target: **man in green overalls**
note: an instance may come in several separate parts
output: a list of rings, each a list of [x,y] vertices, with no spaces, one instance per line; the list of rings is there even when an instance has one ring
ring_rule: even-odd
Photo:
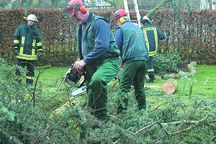
[[[146,108],[146,99],[144,89],[144,81],[146,62],[148,59],[148,51],[145,45],[144,35],[142,30],[136,25],[129,21],[127,15],[126,11],[124,9],[120,9],[113,13],[112,16],[112,21],[118,25],[118,27],[115,33],[116,44],[120,50],[121,59],[122,61],[123,69],[122,73],[120,77],[120,101],[117,109],[117,113],[121,113],[125,110],[127,109],[128,101],[128,94],[131,88],[131,85],[133,85],[135,90],[135,96],[138,103],[138,108],[141,109]]]
[[[110,26],[106,19],[103,18],[88,11],[81,0],[71,0],[68,4],[66,10],[70,15],[71,18],[76,22],[80,24],[78,30],[78,43],[80,55],[80,60],[75,62],[74,67],[77,71],[81,73],[85,70],[87,87],[88,101],[88,109],[90,113],[99,119],[107,119],[107,111],[106,107],[107,103],[107,84],[118,74],[120,62],[119,57],[120,52],[116,45],[113,34],[112,34]]]

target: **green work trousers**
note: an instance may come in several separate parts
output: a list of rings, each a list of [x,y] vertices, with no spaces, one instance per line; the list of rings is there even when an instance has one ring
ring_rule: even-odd
[[[135,96],[138,103],[138,108],[141,109],[146,107],[146,99],[144,89],[144,80],[146,65],[146,61],[134,61],[132,62],[126,63],[123,68],[122,74],[120,78],[120,97],[119,104],[117,109],[117,113],[122,113],[123,110],[126,110],[128,103],[128,92],[130,91],[131,87],[131,85],[133,85],[135,90]]]
[[[86,76],[87,87],[88,101],[88,110],[89,110],[91,114],[100,119],[106,119],[107,115],[107,111],[106,107],[107,103],[107,85],[117,74],[120,68],[120,62],[119,58],[112,58],[114,59],[109,59],[103,60],[103,61],[100,65],[94,64],[88,64],[85,66]]]

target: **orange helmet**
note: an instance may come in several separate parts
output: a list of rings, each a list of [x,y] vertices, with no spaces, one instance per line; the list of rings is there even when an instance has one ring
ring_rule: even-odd
[[[127,13],[124,9],[120,9],[118,10],[111,15],[111,21],[117,20],[122,17],[127,15]]]

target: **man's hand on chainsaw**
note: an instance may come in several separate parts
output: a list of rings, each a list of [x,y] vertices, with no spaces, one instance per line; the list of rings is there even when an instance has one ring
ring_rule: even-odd
[[[86,63],[82,60],[79,60],[74,63],[74,68],[78,71],[76,72],[83,73],[83,69]]]

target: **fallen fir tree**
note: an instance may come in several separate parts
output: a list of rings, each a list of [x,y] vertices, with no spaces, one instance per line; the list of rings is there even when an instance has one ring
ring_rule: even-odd
[[[152,97],[147,97],[147,103],[148,105],[146,110],[137,110],[136,102],[131,92],[127,113],[120,115],[116,115],[116,104],[118,97],[117,92],[112,90],[112,85],[109,86],[111,92],[109,95],[108,107],[109,119],[106,121],[97,120],[88,113],[85,108],[79,105],[73,105],[74,100],[72,99],[69,101],[67,92],[60,94],[59,99],[65,97],[65,101],[61,100],[63,106],[66,101],[70,104],[56,116],[51,114],[57,109],[49,104],[59,103],[58,99],[53,99],[52,94],[44,93],[38,93],[41,87],[39,87],[40,83],[39,83],[35,90],[35,106],[32,100],[32,91],[24,84],[17,83],[14,79],[14,73],[15,67],[6,63],[3,59],[0,62],[0,68],[1,76],[6,76],[0,80],[0,96],[1,100],[0,111],[1,118],[0,119],[0,143],[98,143],[171,143],[215,143],[216,127],[216,102],[215,97],[192,97],[190,98],[179,95],[163,95]],[[84,131],[84,138],[80,138],[80,132]]]

